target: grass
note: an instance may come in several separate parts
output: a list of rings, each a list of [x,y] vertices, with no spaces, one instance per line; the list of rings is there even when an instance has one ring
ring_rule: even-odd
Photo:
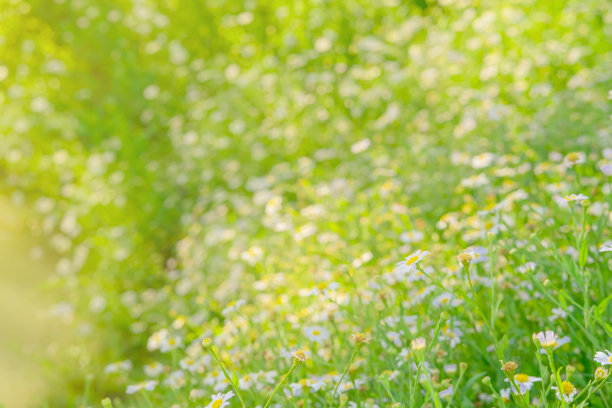
[[[610,261],[611,186],[610,67],[609,39],[612,10],[606,2],[579,1],[460,2],[268,1],[4,1],[0,2],[0,189],[13,205],[31,213],[30,231],[45,241],[43,258],[56,261],[55,271],[40,280],[39,290],[63,299],[53,314],[69,335],[52,359],[40,348],[40,357],[59,384],[40,396],[44,406],[96,406],[102,399],[116,407],[286,406],[293,407],[610,406],[610,381],[593,358],[611,346],[612,324]],[[548,348],[532,335],[548,331],[556,334]],[[304,362],[294,357],[297,350],[310,352]],[[509,360],[518,365],[513,371],[500,369]],[[215,349],[201,347],[204,338],[210,338]],[[567,398],[557,398],[554,387],[561,388]],[[413,260],[419,250],[430,253]]]

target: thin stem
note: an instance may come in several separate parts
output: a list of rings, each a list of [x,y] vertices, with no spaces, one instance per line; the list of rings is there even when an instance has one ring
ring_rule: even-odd
[[[238,389],[231,379],[229,375],[225,369],[223,365],[216,354],[212,345],[209,349],[211,353],[211,354],[217,363],[220,367],[225,377],[230,384],[234,390],[240,401],[243,408],[247,408],[240,393]]]
[[[277,386],[275,388],[266,402],[263,408],[267,408],[274,396],[280,388],[287,380],[293,371],[294,371],[298,364],[295,360],[293,364],[289,370],[284,376]]]
[[[336,393],[343,379],[346,375],[348,372],[353,361],[357,354],[357,349],[355,348],[350,359],[345,368],[344,371],[337,384],[332,395],[332,402],[334,401]]]

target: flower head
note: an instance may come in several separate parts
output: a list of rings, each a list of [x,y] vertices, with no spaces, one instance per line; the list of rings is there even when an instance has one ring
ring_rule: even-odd
[[[428,251],[419,250],[409,255],[403,260],[396,264],[395,271],[405,275],[410,273],[414,271],[418,263],[428,255],[431,253]]]
[[[355,346],[359,347],[365,344],[369,344],[370,340],[364,333],[359,332],[355,332],[351,334],[351,338]]]
[[[426,345],[426,341],[424,338],[420,337],[416,338],[411,341],[411,350],[414,351],[420,351],[425,349]]]
[[[556,387],[553,386],[552,389],[557,389],[556,396],[560,401],[564,401],[569,403],[573,401],[574,396],[576,395],[577,391],[573,384],[568,381],[563,381],[561,384],[560,390]]]
[[[594,361],[595,361],[602,365],[612,365],[612,354],[609,350],[605,350],[605,352],[596,352],[595,356],[594,357]]]
[[[550,348],[555,348],[558,344],[558,338],[556,334],[550,330],[533,334],[533,340],[539,342],[540,346],[547,349]]]
[[[230,405],[228,401],[233,397],[234,393],[232,391],[228,391],[230,392],[223,394],[221,393],[213,395],[211,401],[206,407],[207,408],[222,408]]]
[[[542,379],[538,377],[529,376],[523,373],[519,373],[514,376],[514,381],[518,388],[518,390],[521,395],[524,394],[533,387],[534,383],[542,381]],[[516,390],[512,387],[512,391],[516,394]],[[507,378],[505,382],[510,382]]]
[[[514,372],[518,366],[519,365],[512,361],[509,361],[505,363],[504,362],[501,368],[502,371],[512,373],[510,372]]]
[[[600,366],[601,367],[597,367],[594,374],[595,379],[599,381],[606,379],[609,373],[608,369],[604,367]]]
[[[303,362],[307,361],[310,357],[311,352],[307,351],[304,351],[300,349],[299,349],[292,353],[292,356],[296,362]]]

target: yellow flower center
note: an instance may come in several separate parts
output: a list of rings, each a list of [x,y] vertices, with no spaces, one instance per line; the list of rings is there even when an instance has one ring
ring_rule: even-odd
[[[571,383],[567,381],[563,381],[561,385],[561,389],[563,393],[563,394],[568,395],[572,394],[574,391],[574,387]]]
[[[608,362],[612,363],[612,356],[611,354],[608,360]]]
[[[313,333],[313,335],[317,336],[320,335],[320,331],[316,330],[314,330]]]
[[[416,255],[406,260],[406,265],[410,266],[411,265],[415,263],[418,259],[419,257],[420,256]]]
[[[570,161],[574,162],[580,160],[580,155],[581,154],[574,152],[567,154],[567,159]]]
[[[515,379],[517,382],[524,383],[528,381],[529,379],[529,377],[525,374],[517,374],[515,377]]]
[[[223,400],[221,399],[216,399],[216,400],[212,402],[212,408],[220,408],[222,404]]]

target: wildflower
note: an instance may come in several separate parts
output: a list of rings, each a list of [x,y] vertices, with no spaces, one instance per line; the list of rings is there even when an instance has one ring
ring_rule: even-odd
[[[460,263],[463,266],[474,263],[480,263],[485,262],[489,259],[487,255],[487,249],[483,247],[478,246],[474,247],[469,248],[461,254],[457,256]]]
[[[359,332],[355,332],[351,334],[351,338],[354,343],[357,347],[359,347],[365,344],[369,344],[370,343],[370,339],[366,337],[367,336],[363,333]]]
[[[468,252],[464,253],[462,253],[457,256],[458,261],[464,266],[469,265],[473,258],[472,254]]]
[[[461,305],[462,301],[449,292],[444,292],[433,299],[432,303],[434,307],[451,306],[456,306]]]
[[[145,373],[148,377],[156,377],[160,375],[163,372],[164,368],[163,364],[162,364],[158,362],[153,362],[149,364],[144,366],[143,369]]]
[[[137,384],[132,385],[128,385],[126,389],[126,394],[132,394],[139,391],[144,389],[145,390],[150,391],[154,390],[158,383],[159,382],[152,380],[154,381],[144,381]]]
[[[328,339],[329,339],[329,331],[323,327],[319,326],[308,326],[303,328],[303,332],[304,336],[310,340],[316,343],[320,343]]]
[[[164,353],[168,352],[177,348],[182,344],[182,341],[180,337],[176,336],[175,337],[171,337],[166,339],[162,341],[160,349],[161,352]]]
[[[411,341],[411,349],[413,352],[420,351],[424,350],[426,347],[426,341],[423,337],[419,337],[414,339]]]
[[[301,396],[304,389],[316,392],[325,387],[325,382],[319,379],[315,380],[305,378],[296,383],[288,384],[291,389],[291,393],[295,396]]]
[[[577,164],[581,164],[586,162],[586,157],[585,153],[581,152],[571,152],[566,155],[564,159],[564,164],[568,167],[572,167]]]
[[[422,232],[414,230],[415,231],[410,231],[404,232],[400,235],[399,240],[403,243],[407,243],[420,242],[424,238],[424,234]]]
[[[564,199],[568,202],[572,202],[576,201],[580,202],[581,201],[588,200],[589,198],[588,196],[584,196],[586,195],[579,193],[581,194],[572,194],[564,196]]]
[[[453,394],[453,387],[451,384],[451,386],[439,392],[439,394],[440,398],[444,398]]]
[[[502,364],[501,370],[505,372],[510,373],[514,372],[518,366],[515,362],[511,361]]]
[[[608,377],[609,372],[607,368],[600,366],[596,368],[594,375],[595,379],[599,381],[602,381]]]
[[[560,390],[554,386],[550,388],[557,389],[556,396],[560,401],[564,401],[569,403],[572,402],[574,397],[577,393],[577,391],[573,384],[568,381],[563,381],[561,384]]]
[[[207,348],[212,346],[212,339],[209,337],[205,338],[204,338],[201,343],[202,347]]]
[[[544,332],[540,332],[536,334],[533,334],[533,339],[538,341],[541,347],[548,349],[553,349],[557,346],[558,342],[558,338],[556,334],[552,331],[549,330]]]
[[[128,371],[132,369],[132,364],[130,360],[123,360],[125,361],[121,361],[113,363],[112,363],[106,366],[104,371],[107,373],[115,373],[121,371]]]
[[[522,273],[531,272],[535,270],[536,264],[533,262],[528,262],[523,265],[522,265],[517,268],[518,272]]]
[[[594,357],[594,361],[595,361],[602,365],[612,365],[612,354],[609,350],[605,350],[605,352],[596,352],[595,356]]]
[[[603,243],[599,246],[599,252],[601,253],[608,252],[612,252],[612,241],[608,241]]]
[[[310,351],[304,351],[300,349],[299,349],[292,353],[292,357],[294,358],[296,362],[303,362],[307,361],[310,357],[311,354]]]
[[[538,377],[529,376],[523,373],[514,375],[514,381],[519,389],[518,391],[521,395],[524,394],[532,388],[535,382],[539,382],[543,380]],[[507,379],[505,379],[506,382],[511,382]],[[516,395],[516,391],[514,388],[513,391]]]
[[[232,391],[228,391],[230,392],[223,394],[221,393],[213,395],[211,402],[204,408],[222,408],[230,405],[228,401],[233,397],[234,393]]]
[[[404,275],[414,271],[416,269],[416,265],[425,257],[431,253],[427,251],[418,250],[405,258],[404,260],[397,263],[395,270],[400,273]]]
[[[500,390],[500,394],[502,401],[506,403],[510,402],[511,389],[509,388],[505,388]]]

